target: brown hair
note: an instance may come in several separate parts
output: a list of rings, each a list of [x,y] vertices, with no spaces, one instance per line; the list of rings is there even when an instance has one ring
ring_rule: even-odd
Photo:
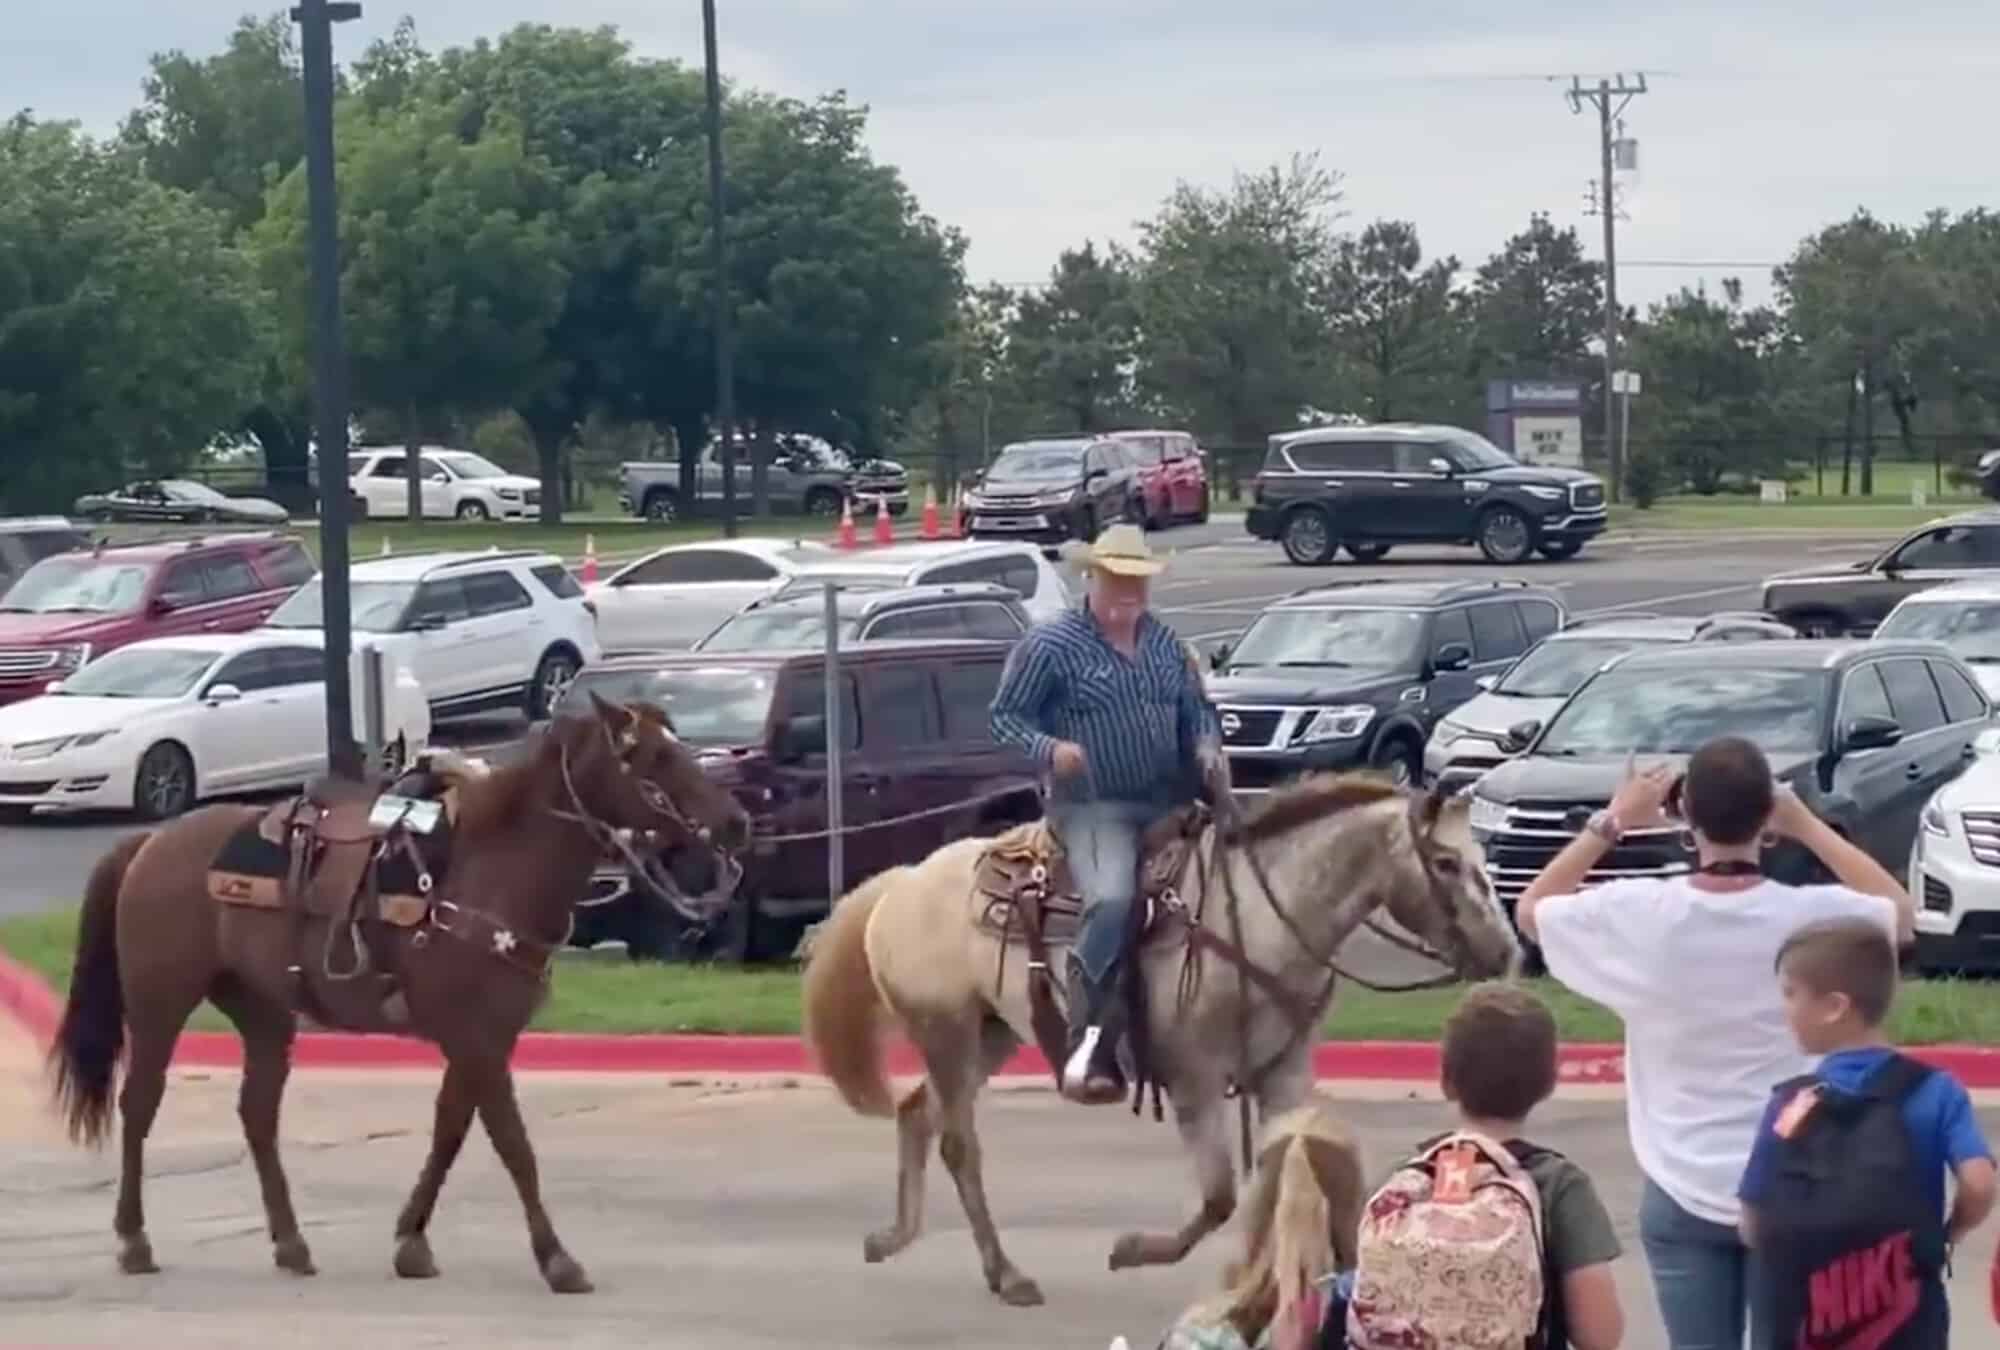
[[[1774,966],[1817,995],[1845,994],[1857,1014],[1869,1027],[1881,1026],[1892,1006],[1898,983],[1897,953],[1888,936],[1878,925],[1863,919],[1834,919],[1812,922],[1795,931],[1780,948]]]
[[[1505,1121],[1521,1121],[1554,1091],[1558,1077],[1556,1024],[1550,1009],[1538,996],[1518,986],[1497,981],[1473,986],[1446,1022],[1442,1045],[1442,1084],[1446,1093],[1467,1115]]]
[[[1688,824],[1713,843],[1729,846],[1747,844],[1757,837],[1767,823],[1774,805],[1774,787],[1768,761],[1758,746],[1740,737],[1721,737],[1705,743],[1689,760],[1683,782],[1682,810]]]

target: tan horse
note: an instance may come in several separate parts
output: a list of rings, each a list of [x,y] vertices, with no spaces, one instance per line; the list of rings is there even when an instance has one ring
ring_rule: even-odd
[[[1218,849],[1210,826],[1174,889],[1196,926],[1240,952],[1242,961],[1219,959],[1217,943],[1160,942],[1143,951],[1153,1069],[1170,1096],[1180,1134],[1195,1163],[1202,1198],[1199,1210],[1173,1234],[1127,1233],[1110,1250],[1111,1269],[1177,1262],[1230,1217],[1236,1203],[1226,1101],[1233,1083],[1243,1082],[1266,1122],[1302,1103],[1310,1090],[1316,1025],[1331,1001],[1338,948],[1379,906],[1466,979],[1511,974],[1520,954],[1511,924],[1492,894],[1463,800],[1411,796],[1372,778],[1322,776],[1271,795]],[[896,1219],[863,1243],[867,1261],[885,1261],[920,1234],[926,1161],[934,1136],[969,1221],[989,1288],[1010,1305],[1038,1305],[1041,1291],[1003,1253],[986,1198],[972,1106],[985,1080],[1034,1034],[1026,961],[982,926],[976,873],[988,840],[968,839],[944,846],[922,863],[885,872],[843,898],[815,939],[804,980],[806,1028],[813,1052],[850,1107],[863,1115],[896,1116],[899,1146]],[[884,1069],[884,1021],[892,1021],[918,1049],[927,1077],[896,1102]],[[1197,963],[1191,998],[1181,1007],[1184,961]]]
[[[245,1045],[239,1111],[260,1184],[277,1266],[302,1276],[314,1273],[277,1151],[277,1125],[300,1001],[322,1022],[349,1029],[405,1031],[436,1043],[446,1058],[429,1157],[396,1225],[395,1270],[408,1279],[437,1275],[426,1232],[440,1189],[477,1113],[520,1194],[537,1268],[556,1292],[588,1292],[591,1283],[561,1243],[541,1201],[535,1159],[517,1103],[509,1062],[516,1040],[545,995],[549,961],[562,943],[591,871],[618,830],[644,831],[698,859],[691,867],[722,878],[749,837],[749,819],[727,792],[713,785],[656,708],[611,706],[593,697],[593,710],[555,722],[520,762],[456,785],[457,815],[444,881],[420,923],[398,928],[370,918],[363,925],[380,968],[393,974],[408,1012],[407,1026],[385,1025],[381,981],[339,978],[322,956],[347,934],[301,908],[253,908],[212,899],[207,873],[223,848],[270,809],[218,804],[120,841],[97,863],[87,885],[67,1006],[52,1051],[57,1097],[74,1140],[97,1145],[108,1132],[113,1087],[129,1031],[129,1055],[120,1105],[124,1119],[122,1170],[115,1219],[121,1269],[133,1275],[157,1270],[143,1219],[144,1144],[163,1094],[172,1052],[187,1017],[205,998],[233,1021]],[[368,846],[361,807],[344,816],[357,839],[329,842],[327,849]],[[727,903],[720,889],[701,903]]]

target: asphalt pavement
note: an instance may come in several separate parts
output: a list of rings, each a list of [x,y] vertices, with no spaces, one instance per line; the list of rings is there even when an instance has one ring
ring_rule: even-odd
[[[1819,540],[1798,533],[1731,538],[1714,533],[1638,536],[1599,542],[1565,563],[1537,561],[1516,569],[1497,569],[1483,563],[1470,548],[1399,548],[1379,564],[1363,566],[1345,562],[1314,570],[1287,564],[1277,546],[1249,539],[1237,518],[1217,519],[1204,526],[1185,526],[1153,535],[1153,547],[1170,555],[1169,569],[1154,585],[1154,608],[1182,635],[1206,649],[1239,633],[1263,606],[1308,585],[1358,579],[1413,580],[1458,577],[1475,580],[1513,574],[1554,589],[1574,615],[1629,611],[1687,614],[1756,606],[1761,579],[1770,572],[1865,556],[1880,542],[1856,536]],[[92,862],[133,823],[101,817],[39,818],[25,825],[0,825],[0,915],[33,912],[74,902]],[[439,741],[502,756],[527,728],[519,718],[446,725]]]

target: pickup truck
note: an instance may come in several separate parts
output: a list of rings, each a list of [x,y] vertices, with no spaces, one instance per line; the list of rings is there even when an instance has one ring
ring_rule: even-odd
[[[826,517],[837,516],[846,502],[853,501],[857,511],[872,510],[877,496],[885,497],[891,515],[902,516],[909,510],[908,474],[902,464],[880,459],[856,461],[829,445],[806,438],[781,438],[770,461],[767,479],[769,500],[773,511]],[[625,512],[662,523],[672,523],[681,513],[680,465],[677,460],[627,461],[620,465],[620,506]],[[699,503],[719,503],[722,497],[722,470],[718,446],[710,445],[701,450],[697,463],[696,492]],[[733,476],[739,510],[749,510],[752,489],[751,450],[747,443],[737,445]]]

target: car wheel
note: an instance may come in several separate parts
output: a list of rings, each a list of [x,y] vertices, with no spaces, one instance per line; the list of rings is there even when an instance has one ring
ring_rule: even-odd
[[[1098,524],[1094,509],[1090,507],[1083,507],[1078,515],[1076,526],[1078,539],[1086,543],[1093,542],[1098,535]]]
[[[366,522],[369,518],[370,510],[367,498],[360,496],[350,498],[350,517],[353,522]]]
[[[1391,736],[1378,745],[1370,761],[1371,768],[1389,778],[1399,788],[1408,789],[1416,787],[1421,778],[1421,752],[1417,746],[1400,736]]]
[[[529,689],[526,711],[531,720],[542,720],[549,717],[578,672],[580,662],[566,650],[552,649],[544,654],[537,668]]]
[[[838,491],[828,488],[814,488],[806,494],[803,503],[805,513],[813,517],[829,518],[839,515],[843,505],[842,495]]]
[[[1581,550],[1584,542],[1580,540],[1566,539],[1545,541],[1537,547],[1543,556],[1553,561],[1566,560],[1576,556]]]
[[[134,788],[135,809],[145,820],[162,821],[181,815],[191,808],[195,800],[195,777],[193,765],[185,750],[170,742],[160,742],[149,748],[142,756],[137,767]]]
[[[1374,563],[1387,556],[1391,548],[1390,544],[1374,541],[1349,541],[1344,544],[1345,549],[1357,563]]]
[[[1192,517],[1194,523],[1203,524],[1208,521],[1210,514],[1210,501],[1208,489],[1204,486],[1201,491],[1197,507]]]
[[[462,521],[484,521],[490,519],[490,513],[484,504],[477,500],[468,500],[459,504],[455,513],[457,518]]]
[[[1301,508],[1287,517],[1281,529],[1280,541],[1287,558],[1296,565],[1322,566],[1331,562],[1338,547],[1328,515],[1318,508]]]
[[[1809,611],[1780,616],[1783,622],[1794,629],[1802,638],[1815,639],[1837,638],[1845,636],[1848,626],[1841,616],[1829,611]]]
[[[675,493],[662,489],[657,489],[645,495],[642,510],[644,516],[649,520],[659,524],[672,524],[678,519],[678,500]]]
[[[1478,520],[1476,537],[1480,550],[1489,562],[1506,565],[1517,564],[1526,560],[1535,549],[1534,530],[1526,516],[1513,506],[1500,505],[1489,509]]]

